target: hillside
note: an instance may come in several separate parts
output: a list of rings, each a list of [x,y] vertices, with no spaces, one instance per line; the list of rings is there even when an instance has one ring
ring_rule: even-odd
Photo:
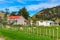
[[[54,20],[54,21],[58,19],[60,19],[60,6],[58,6],[51,8],[47,8],[40,11],[34,15],[33,14],[32,19],[36,21],[37,20]]]

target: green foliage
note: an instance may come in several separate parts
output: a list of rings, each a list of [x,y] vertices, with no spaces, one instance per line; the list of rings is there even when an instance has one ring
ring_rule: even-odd
[[[8,10],[10,9],[5,9],[6,11],[4,15],[4,19],[6,22],[7,19],[7,15],[9,14]]]
[[[29,17],[29,13],[27,11],[25,7],[19,10],[17,15],[22,16],[26,19],[30,18]]]
[[[7,22],[5,21],[2,22],[3,25],[7,25]]]
[[[13,12],[9,15],[12,16],[16,16],[16,12]]]

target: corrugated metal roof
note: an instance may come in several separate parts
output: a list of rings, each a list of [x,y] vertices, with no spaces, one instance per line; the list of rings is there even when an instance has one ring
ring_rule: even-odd
[[[18,19],[22,17],[20,16],[10,16],[7,18],[12,19]]]

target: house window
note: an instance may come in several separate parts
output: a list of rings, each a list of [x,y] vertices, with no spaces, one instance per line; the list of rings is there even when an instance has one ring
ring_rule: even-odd
[[[51,22],[50,25],[52,24]]]
[[[23,21],[26,22],[26,21],[27,20]]]

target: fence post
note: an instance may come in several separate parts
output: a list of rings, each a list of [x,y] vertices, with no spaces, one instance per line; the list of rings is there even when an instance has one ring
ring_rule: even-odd
[[[41,35],[41,27],[40,29],[40,37]]]
[[[31,29],[31,35],[33,32],[33,26]]]
[[[29,26],[28,31],[29,35],[30,33],[31,28]]]
[[[46,37],[47,35],[47,27],[46,29]]]
[[[50,35],[52,34],[50,34],[51,30],[52,29],[49,29],[49,37],[52,37]]]
[[[2,28],[4,28],[3,24],[2,23]]]
[[[57,31],[57,40],[58,40],[58,27],[56,27]]]
[[[33,27],[33,32],[35,35],[35,31],[36,27]]]
[[[54,28],[53,30],[53,40],[54,38]]]
[[[26,34],[26,26],[24,31],[25,31]]]
[[[29,31],[27,27],[27,33],[28,35],[28,31]]]
[[[38,35],[38,27],[37,29],[37,37]]]
[[[34,27],[32,32],[33,34],[34,32]]]
[[[44,29],[43,27],[43,31],[42,34],[44,38]]]

